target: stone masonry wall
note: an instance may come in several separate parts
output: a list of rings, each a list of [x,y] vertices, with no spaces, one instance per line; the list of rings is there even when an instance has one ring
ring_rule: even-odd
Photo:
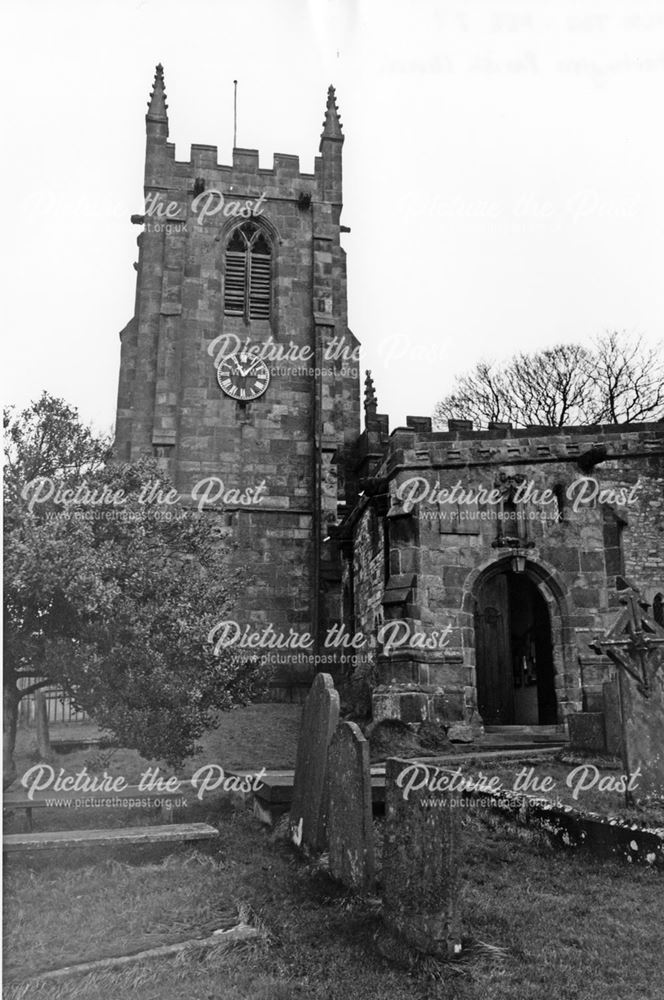
[[[394,432],[380,474],[389,480],[390,508],[384,522],[390,534],[389,572],[383,595],[386,618],[399,618],[413,634],[447,633],[444,648],[412,648],[406,643],[381,658],[381,686],[373,700],[379,711],[413,721],[431,718],[464,719],[476,727],[476,694],[474,606],[480,582],[497,569],[511,567],[514,556],[523,558],[523,570],[546,601],[552,628],[556,694],[560,722],[570,711],[593,710],[601,700],[601,684],[610,674],[587,644],[611,624],[619,608],[615,585],[616,575],[624,575],[650,599],[664,587],[664,527],[662,517],[664,430],[661,424],[621,428],[612,427],[506,432],[467,432],[418,434],[400,429]],[[507,490],[526,483],[530,498],[518,503],[440,502],[441,490],[475,491]],[[355,532],[356,606],[368,606],[375,584],[362,569],[367,513]],[[551,503],[541,504],[542,490],[551,490]]]
[[[237,595],[237,615],[243,626],[272,622],[277,630],[315,631],[319,617],[319,575],[329,523],[336,523],[345,488],[345,454],[359,436],[359,365],[349,357],[359,344],[347,327],[345,254],[341,246],[341,132],[332,90],[328,96],[325,126],[313,175],[299,171],[299,157],[275,153],[272,169],[260,168],[258,151],[234,148],[231,165],[218,164],[216,146],[193,144],[189,161],[176,161],[174,144],[169,142],[162,69],[158,68],[148,113],[145,179],[146,204],[170,209],[167,223],[157,212],[133,218],[145,227],[140,236],[135,315],[121,334],[122,346],[115,447],[118,460],[133,460],[143,455],[157,455],[186,504],[200,480],[220,480],[219,495],[204,508],[221,518],[234,546],[234,566],[242,571],[244,582]],[[197,192],[222,191],[225,201],[260,203],[261,213],[251,218],[267,234],[273,252],[272,309],[269,321],[224,315],[224,250],[233,227],[244,220],[219,212],[202,218],[194,200]],[[225,338],[226,354],[233,344],[270,345],[282,356],[268,361],[271,382],[262,397],[242,405],[220,391],[215,372]],[[260,503],[237,502],[239,496],[260,488]]]

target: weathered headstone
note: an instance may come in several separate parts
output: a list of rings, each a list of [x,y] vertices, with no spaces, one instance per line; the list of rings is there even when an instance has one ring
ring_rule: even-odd
[[[625,772],[631,777],[628,801],[645,801],[649,799],[664,799],[664,630],[647,616],[648,604],[640,600],[638,591],[619,577],[616,585],[623,594],[621,601],[625,608],[606,636],[596,639],[592,647],[595,652],[607,655],[618,668],[622,725],[622,753]]]
[[[603,713],[597,712],[579,712],[570,714],[567,719],[569,731],[571,749],[576,750],[604,752],[606,747],[605,734],[605,722]]]
[[[40,756],[43,761],[48,761],[51,755],[47,702],[43,690],[37,690],[34,694],[36,732],[38,751]]]
[[[623,715],[623,758],[625,772],[635,777],[635,788],[629,797],[638,802],[656,798],[664,801],[664,676],[655,677],[651,696],[649,700],[643,698],[629,677],[623,673],[620,677],[620,690]]]
[[[619,679],[617,677],[603,684],[603,709],[605,728],[606,749],[608,753],[616,757],[622,757],[622,717],[620,701]]]
[[[293,794],[290,816],[290,828],[291,838],[298,847],[314,852],[320,852],[326,850],[327,842],[328,770],[327,763],[329,745],[338,723],[339,713],[339,697],[330,674],[319,673],[315,678],[304,705],[296,761]]]
[[[362,892],[372,892],[375,873],[369,744],[356,724],[344,721],[337,729],[332,739],[328,754],[329,792],[329,810],[328,823],[330,868],[332,876],[350,888]]]
[[[412,769],[418,766],[415,762],[391,758],[386,763],[386,822],[382,873],[384,920],[389,930],[420,951],[439,957],[450,957],[461,952],[460,922],[458,909],[460,825],[459,809],[453,802],[453,796],[437,791],[432,794],[418,776],[414,782],[401,774],[408,768],[407,775],[413,774]],[[429,774],[437,770],[429,766]]]

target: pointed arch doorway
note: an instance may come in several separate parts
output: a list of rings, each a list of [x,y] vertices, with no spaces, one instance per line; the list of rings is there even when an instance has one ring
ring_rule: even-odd
[[[505,567],[484,577],[477,587],[474,614],[478,707],[485,725],[553,725],[557,723],[558,709],[556,696],[551,617],[547,604],[536,584],[526,572],[514,572],[511,568]]]

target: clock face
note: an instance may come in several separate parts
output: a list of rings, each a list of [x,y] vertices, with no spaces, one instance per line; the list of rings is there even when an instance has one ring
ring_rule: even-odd
[[[266,390],[270,380],[269,370],[265,362],[254,355],[242,352],[231,356],[223,360],[217,367],[217,380],[223,392],[232,398],[241,402],[254,400],[261,396]]]

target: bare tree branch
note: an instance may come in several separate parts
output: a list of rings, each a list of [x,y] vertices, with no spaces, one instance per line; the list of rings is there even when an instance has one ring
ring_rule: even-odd
[[[560,345],[538,352],[520,354],[503,364],[481,361],[472,371],[457,378],[454,390],[437,404],[434,411],[434,422],[439,428],[450,418],[471,419],[478,428],[492,421],[510,422],[518,428],[534,425],[561,427],[567,425],[606,423],[626,423],[664,419],[664,348],[645,346],[643,339],[613,332],[605,334],[589,349],[579,345]]]

